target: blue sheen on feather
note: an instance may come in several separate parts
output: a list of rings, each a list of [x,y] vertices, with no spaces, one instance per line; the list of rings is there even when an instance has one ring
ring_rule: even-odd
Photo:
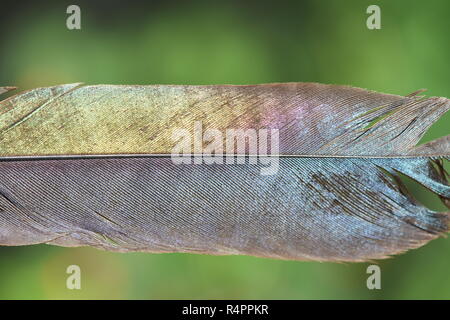
[[[28,244],[45,242],[62,245],[88,245],[114,251],[184,252],[218,254],[244,254],[283,259],[337,261],[360,261],[385,257],[423,244],[448,230],[448,213],[434,212],[418,204],[401,191],[395,179],[385,172],[403,172],[444,196],[448,196],[450,188],[436,172],[430,175],[429,158],[347,158],[281,157],[278,174],[263,177],[260,173],[261,164],[209,165],[174,165],[169,157],[126,157],[114,158],[0,161],[0,244]]]

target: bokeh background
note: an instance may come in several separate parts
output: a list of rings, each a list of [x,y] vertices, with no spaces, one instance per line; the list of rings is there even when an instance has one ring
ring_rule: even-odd
[[[247,84],[274,82],[305,81],[344,84],[390,93],[406,95],[421,88],[428,88],[427,95],[450,97],[449,75],[450,53],[450,2],[446,0],[410,1],[406,0],[388,1],[365,0],[327,1],[178,1],[17,1],[2,1],[0,12],[0,85],[15,85],[21,89],[75,82],[91,84]],[[441,238],[424,247],[378,263],[382,271],[382,290],[366,289],[366,269],[369,263],[347,264],[283,261],[241,256],[213,256],[182,254],[109,253],[89,248],[64,248],[45,245],[22,247],[0,247],[0,299],[310,299],[412,299],[450,298],[450,239]],[[82,273],[82,290],[66,290],[66,267],[72,264],[80,265]],[[366,9],[371,3],[381,6],[382,30],[367,30],[366,25]],[[82,29],[70,31],[66,27],[66,9],[71,3],[81,6]],[[424,137],[424,142],[449,133],[450,114],[446,114]],[[416,186],[412,186],[421,201],[432,208],[443,209],[439,202]]]

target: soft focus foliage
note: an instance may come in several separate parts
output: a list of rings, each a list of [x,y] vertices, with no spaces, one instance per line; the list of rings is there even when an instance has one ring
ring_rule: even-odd
[[[17,85],[22,89],[72,82],[123,84],[242,84],[272,82],[305,81],[345,84],[391,93],[406,95],[420,88],[428,88],[427,95],[450,97],[448,82],[450,43],[448,39],[450,2],[444,0],[416,1],[374,1],[362,0],[336,1],[311,1],[286,3],[257,1],[191,2],[156,1],[146,4],[118,1],[78,1],[82,14],[82,30],[70,31],[65,28],[66,8],[71,3],[63,1],[53,3],[20,1],[14,6],[2,8],[0,22],[3,31],[0,54],[0,85]],[[299,299],[450,298],[450,240],[439,239],[422,248],[380,263],[382,272],[382,291],[369,291],[366,287],[366,264],[337,264],[283,261],[246,257],[220,257],[182,254],[127,254],[109,253],[87,248],[62,248],[43,245],[26,247],[0,248],[0,298],[8,299],[23,298],[128,298]],[[66,290],[66,267],[72,264],[80,265],[82,272],[82,290]],[[382,11],[382,30],[366,29],[366,7],[376,2]],[[450,114],[446,114],[424,137],[425,142],[448,133]],[[438,206],[436,200],[420,194],[421,200],[432,206]]]

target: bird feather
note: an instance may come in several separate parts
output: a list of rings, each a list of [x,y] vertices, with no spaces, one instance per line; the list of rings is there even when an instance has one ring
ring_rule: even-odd
[[[70,84],[30,90],[0,101],[0,245],[26,245],[44,243],[66,246],[90,246],[111,251],[182,252],[213,254],[241,254],[282,259],[328,261],[362,261],[385,258],[422,245],[446,233],[449,225],[449,212],[434,212],[416,201],[398,177],[403,173],[438,195],[449,207],[450,189],[442,162],[450,157],[450,135],[417,147],[418,142],[430,126],[450,108],[450,100],[441,97],[399,96],[345,86],[310,83],[287,83],[242,86],[228,85],[204,86],[169,85],[134,86]],[[195,123],[200,121],[203,126],[224,132],[229,129],[276,129],[279,133],[279,151],[274,155],[280,159],[278,173],[271,175],[261,175],[262,163],[206,164],[175,164],[170,156],[177,144],[172,135],[175,128],[182,128],[195,135]],[[234,149],[223,156],[247,157],[258,156],[247,149],[243,152]],[[14,88],[0,88],[0,94]]]

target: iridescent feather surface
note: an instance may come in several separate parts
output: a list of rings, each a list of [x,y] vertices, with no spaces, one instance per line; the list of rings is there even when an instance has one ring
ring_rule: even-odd
[[[209,86],[180,86],[170,85],[130,86],[73,84],[30,90],[0,101],[0,245],[23,245],[46,243],[67,246],[90,246],[113,251],[182,252],[213,254],[242,254],[283,259],[334,261],[360,261],[383,258],[420,246],[448,231],[450,212],[435,212],[419,204],[407,191],[398,176],[404,174],[436,193],[449,207],[450,187],[442,162],[450,158],[450,135],[420,146],[415,146],[428,128],[450,108],[450,102],[447,98],[389,95],[351,87],[310,83],[289,83],[242,86],[225,85]],[[261,175],[261,162],[238,164],[176,164],[170,156],[178,142],[172,138],[174,129],[183,128],[193,134],[196,122],[224,133],[228,129],[277,129],[279,133],[278,168],[277,174]],[[243,154],[238,151],[228,152],[242,156],[257,156],[246,149]],[[14,88],[0,88],[0,94]]]

